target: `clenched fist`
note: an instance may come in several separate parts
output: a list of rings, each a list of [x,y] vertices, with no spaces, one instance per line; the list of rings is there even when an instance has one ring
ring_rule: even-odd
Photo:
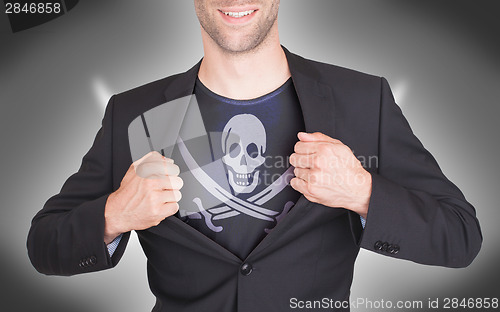
[[[294,172],[296,177],[291,180],[291,186],[305,196],[308,200],[331,207],[342,207],[354,211],[366,219],[371,193],[372,182],[371,174],[364,169],[349,147],[339,141],[321,133],[299,133],[298,137],[300,141],[295,144],[294,152],[290,157],[290,162],[295,168]]]
[[[183,185],[183,180],[179,177],[179,167],[174,164],[173,160],[164,157],[157,152],[151,152],[133,163],[129,168],[121,182],[119,189],[112,193],[108,198],[105,208],[105,223],[104,240],[107,245],[121,234],[133,230],[143,230],[158,225],[161,221],[177,212],[179,207],[177,202],[181,199],[181,194],[180,190]]]

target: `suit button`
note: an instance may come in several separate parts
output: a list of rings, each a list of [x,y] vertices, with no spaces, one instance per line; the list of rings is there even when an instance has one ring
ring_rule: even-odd
[[[394,254],[394,246],[391,244],[389,244],[387,248],[387,250],[390,254]]]
[[[386,251],[387,251],[389,244],[386,242],[385,241],[382,245],[381,250],[385,252]]]
[[[377,241],[374,245],[374,248],[377,250],[381,250],[382,248],[382,243],[381,241]]]
[[[97,258],[95,256],[91,256],[89,260],[89,261],[91,265],[95,265],[97,262]]]
[[[247,276],[251,274],[253,270],[253,268],[251,264],[245,263],[241,266],[240,270],[241,274],[245,276]]]
[[[401,248],[397,245],[394,245],[393,248],[393,254],[398,254],[398,253],[400,249]]]

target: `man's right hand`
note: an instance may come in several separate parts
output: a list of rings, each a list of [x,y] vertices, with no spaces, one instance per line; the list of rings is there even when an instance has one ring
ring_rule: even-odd
[[[150,152],[132,164],[122,180],[119,189],[109,195],[105,208],[105,219],[104,242],[108,244],[121,234],[133,230],[143,230],[158,225],[161,221],[170,216],[175,214],[179,209],[178,202],[181,198],[181,194],[180,190],[183,184],[182,180],[179,176],[179,168],[172,160],[165,157],[156,152]]]

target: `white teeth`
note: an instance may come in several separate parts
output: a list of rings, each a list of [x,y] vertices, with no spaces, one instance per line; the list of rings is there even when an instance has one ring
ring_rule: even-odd
[[[249,174],[236,174],[236,177],[241,179],[246,178],[244,179],[249,179],[251,176],[250,172]]]
[[[230,16],[234,18],[240,18],[251,14],[256,11],[254,10],[247,10],[249,11],[237,12],[223,12],[225,15]]]

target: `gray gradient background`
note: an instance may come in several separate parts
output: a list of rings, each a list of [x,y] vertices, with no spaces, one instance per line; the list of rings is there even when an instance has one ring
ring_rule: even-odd
[[[71,277],[48,277],[37,273],[29,264],[25,242],[31,219],[49,197],[58,191],[67,177],[78,169],[82,157],[90,146],[99,127],[106,102],[110,95],[188,69],[203,56],[198,24],[191,1],[182,0],[170,1],[88,1],[82,0],[70,13],[44,25],[12,35],[5,14],[0,13],[0,134],[1,138],[0,275],[0,311],[149,311],[155,302],[146,280],[146,261],[134,234],[122,260],[114,270]],[[362,250],[358,258],[352,290],[352,298],[368,298],[374,300],[410,300],[451,297],[500,297],[499,269],[496,264],[499,254],[498,178],[500,93],[499,22],[494,12],[498,1],[406,1],[372,0],[318,1],[282,0],[280,19],[281,42],[292,51],[306,57],[386,77],[391,84],[396,98],[416,134],[437,159],[446,175],[459,186],[476,208],[483,229],[484,241],[481,253],[470,267],[460,270],[425,266],[393,259]]]

